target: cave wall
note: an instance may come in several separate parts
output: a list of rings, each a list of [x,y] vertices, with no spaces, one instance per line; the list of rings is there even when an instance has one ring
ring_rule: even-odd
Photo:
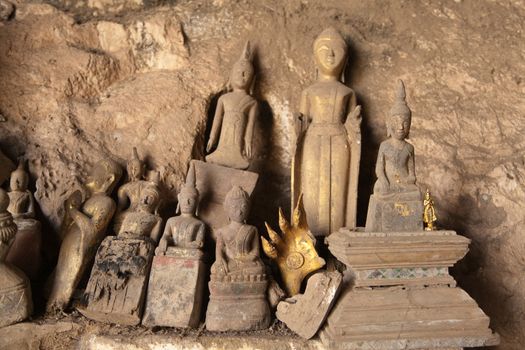
[[[0,148],[13,160],[22,155],[28,160],[36,196],[47,225],[46,235],[55,236],[62,213],[61,202],[84,177],[92,164],[101,157],[111,157],[124,165],[134,145],[147,160],[149,167],[160,171],[165,194],[172,199],[183,178],[190,158],[202,158],[204,140],[217,96],[225,90],[230,68],[239,56],[245,41],[250,39],[256,48],[256,96],[261,102],[258,139],[266,152],[260,156],[261,186],[253,212],[254,222],[275,221],[277,206],[289,207],[289,174],[294,142],[292,115],[298,108],[300,93],[314,78],[312,40],[327,26],[335,26],[348,40],[351,54],[345,81],[354,89],[363,108],[363,157],[361,167],[358,222],[363,226],[369,196],[374,179],[373,169],[379,143],[386,137],[384,118],[392,104],[396,79],[403,79],[407,88],[407,101],[413,112],[410,140],[416,148],[416,171],[421,189],[430,188],[435,198],[440,225],[473,239],[469,255],[453,270],[460,283],[491,318],[493,328],[503,336],[499,349],[522,349],[525,343],[525,240],[523,233],[525,198],[525,82],[525,3],[521,1],[358,1],[243,1],[51,0],[47,2],[14,0],[16,11],[0,23],[0,120]],[[173,203],[167,202],[167,212],[174,210]]]

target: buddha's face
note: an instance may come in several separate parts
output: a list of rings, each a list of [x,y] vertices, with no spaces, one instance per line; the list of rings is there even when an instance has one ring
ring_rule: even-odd
[[[395,115],[390,118],[389,126],[390,135],[394,138],[398,140],[404,140],[408,135],[410,128],[410,121],[408,117],[401,115]]]
[[[230,82],[233,88],[247,90],[251,85],[254,73],[253,67],[247,62],[237,62],[234,66],[232,70],[230,78]]]
[[[230,201],[230,202],[227,209],[228,209],[228,213],[229,217],[232,221],[241,223],[245,222],[248,216],[249,212],[249,203],[243,199],[237,199]]]
[[[197,199],[193,196],[184,193],[180,193],[178,196],[179,206],[181,213],[186,214],[194,214],[196,209],[197,203]]]
[[[143,177],[144,173],[144,168],[143,163],[137,160],[133,160],[127,165],[127,169],[128,173],[129,176],[132,181],[136,180],[140,180]]]
[[[320,72],[326,75],[339,77],[344,67],[346,58],[346,48],[338,42],[334,41],[322,41],[316,45],[314,55],[315,53],[315,58],[316,64]]]
[[[10,182],[10,186],[12,191],[23,191],[27,190],[28,185],[28,181],[27,176],[23,173],[18,172],[14,172],[11,177]]]

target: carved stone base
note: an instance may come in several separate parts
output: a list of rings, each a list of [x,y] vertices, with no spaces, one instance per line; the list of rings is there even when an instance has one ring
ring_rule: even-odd
[[[423,205],[420,192],[412,192],[410,193],[397,193],[383,196],[376,194],[371,195],[369,205],[366,223],[366,231],[377,231],[381,232],[396,231],[414,231],[423,230]]]
[[[202,260],[202,252],[197,249],[189,249],[169,247],[165,256],[155,256],[152,264],[146,300],[146,308],[143,319],[142,324],[149,327],[156,326],[179,327],[198,327],[200,323],[207,269],[206,265]]]
[[[33,306],[29,281],[22,271],[7,263],[0,263],[0,327],[7,326],[25,320],[32,314]]]
[[[7,256],[6,261],[14,265],[20,269],[32,280],[37,279],[41,263],[41,248],[42,242],[41,229],[41,225],[39,221],[32,219],[15,219],[18,229],[17,233]]]
[[[326,238],[330,252],[348,267],[349,275],[353,277],[337,302],[320,333],[321,340],[327,347],[337,349],[397,350],[404,349],[453,349],[497,345],[500,337],[489,329],[489,319],[468,294],[456,286],[456,282],[448,272],[448,268],[452,266],[467,253],[469,240],[450,231],[376,232],[342,229]]]
[[[228,224],[228,217],[223,208],[223,203],[227,193],[230,191],[233,185],[241,186],[251,197],[251,195],[258,181],[258,174],[248,171],[234,169],[210,163],[206,163],[198,160],[192,160],[191,164],[195,167],[196,185],[201,199],[199,205],[199,218],[203,220],[210,228],[212,238],[215,240],[215,230]]]
[[[369,347],[357,347],[361,349],[405,349],[465,347],[472,347],[496,345],[500,338],[489,329],[489,319],[466,292],[458,288],[445,287],[428,287],[412,289],[406,289],[394,287],[378,289],[357,288],[344,294],[338,302],[337,306],[330,315],[325,326],[320,335],[323,342],[331,348],[346,349],[355,349],[355,344],[370,343]],[[380,348],[377,344],[383,344]]]
[[[87,304],[87,308],[78,308],[84,316],[97,321],[115,323],[125,325],[136,325],[140,323],[142,317],[146,286],[154,251],[154,243],[148,239],[125,239],[114,237],[107,237],[102,243],[97,253],[94,266],[85,292],[85,297]]]
[[[265,329],[269,327],[271,318],[269,306],[266,297],[266,291],[268,283],[265,279],[264,281],[242,282],[220,282],[210,281],[209,285],[210,291],[210,301],[208,305],[206,316],[206,329],[213,331],[241,331]]]

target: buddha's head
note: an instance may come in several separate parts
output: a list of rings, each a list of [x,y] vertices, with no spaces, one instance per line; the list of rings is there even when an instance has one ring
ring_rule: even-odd
[[[185,185],[183,186],[178,195],[178,203],[179,209],[182,214],[195,214],[197,208],[199,197],[199,193],[195,185],[195,174],[194,167],[191,165],[189,171]]]
[[[138,154],[136,147],[133,147],[132,154],[132,158],[128,161],[127,166],[127,170],[130,181],[136,181],[142,179],[144,175],[145,171],[145,164],[139,159]]]
[[[87,181],[86,186],[92,193],[104,193],[108,195],[112,192],[114,188],[120,179],[122,175],[122,170],[120,166],[115,162],[111,160],[102,159],[94,165],[89,176]]]
[[[391,108],[390,113],[387,119],[387,136],[392,137],[399,140],[403,140],[409,136],[410,129],[411,123],[411,112],[406,102],[406,95],[405,88],[403,82],[399,79],[396,95],[396,99],[393,107]]]
[[[224,206],[226,210],[231,221],[240,223],[244,223],[248,217],[250,204],[249,200],[249,196],[247,192],[243,190],[240,186],[233,186],[231,190],[227,194],[224,202]]]
[[[319,72],[325,75],[339,78],[342,74],[346,63],[348,48],[346,42],[339,32],[331,27],[322,32],[316,39],[314,42],[314,55],[316,64]]]
[[[230,76],[230,84],[232,88],[236,89],[240,89],[247,90],[251,87],[255,73],[252,61],[252,55],[250,47],[250,42],[248,41],[239,60],[235,63],[232,69]]]
[[[24,168],[24,162],[20,161],[16,170],[11,173],[10,183],[10,187],[12,191],[26,191],[28,187],[28,183],[29,179],[28,175]]]

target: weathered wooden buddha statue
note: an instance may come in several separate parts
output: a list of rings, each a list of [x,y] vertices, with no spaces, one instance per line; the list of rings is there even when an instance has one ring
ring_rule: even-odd
[[[368,231],[415,230],[423,230],[423,208],[421,200],[421,193],[416,184],[414,146],[405,140],[409,135],[411,123],[411,112],[405,101],[406,96],[404,84],[399,80],[396,93],[396,99],[387,119],[387,139],[380,144],[376,166],[377,180],[374,187],[374,193],[371,197],[369,207],[366,226]]]
[[[9,203],[9,198],[6,192],[0,188],[0,327],[6,326],[14,323],[22,321],[31,315],[33,306],[29,281],[23,272],[5,261],[10,247],[15,238],[17,232],[17,228],[12,216],[7,210]]]
[[[232,90],[221,96],[218,100],[209,140],[207,144],[206,152],[212,152],[207,156],[205,161],[237,169],[247,169],[250,165],[250,161],[252,157],[252,147],[255,121],[258,114],[258,103],[251,95],[254,77],[254,70],[249,42],[248,41],[241,57],[235,64],[231,73],[229,83]]]
[[[211,269],[210,296],[206,319],[206,327],[210,330],[247,330],[262,329],[269,326],[270,314],[268,303],[266,299],[266,292],[268,284],[266,269],[260,257],[260,238],[256,228],[245,223],[249,213],[249,199],[247,193],[240,187],[234,186],[226,196],[224,204],[230,219],[230,224],[218,230],[216,248],[216,260]]]
[[[357,189],[361,145],[360,122],[361,124],[360,107],[356,105],[356,97],[354,91],[341,82],[347,60],[347,45],[343,37],[332,27],[322,32],[314,42],[314,55],[317,68],[317,81],[302,92],[299,115],[296,120],[297,146],[292,169],[292,211],[296,205],[301,192],[303,196],[304,206],[312,233],[317,236],[326,236],[344,226],[354,228],[356,221]]]
[[[122,168],[112,160],[101,160],[95,164],[85,186],[87,195],[83,195],[81,191],[75,191],[65,203],[65,215],[62,225],[62,234],[63,240],[61,246],[57,265],[54,273],[51,277],[51,290],[47,305],[48,311],[65,309],[69,304],[72,296],[88,265],[93,259],[100,243],[105,236],[107,228],[116,210],[116,205],[110,195],[122,175]]]
[[[33,280],[37,278],[40,265],[41,257],[40,252],[42,239],[41,234],[41,223],[35,219],[35,201],[33,195],[28,188],[29,177],[24,167],[24,162],[20,161],[17,169],[11,173],[10,184],[10,192],[8,192],[10,200],[8,211],[12,214],[18,228],[18,232],[7,256],[7,261],[22,269],[25,274]]]
[[[118,190],[118,196],[117,209],[114,221],[114,232],[117,233],[120,231],[120,227],[127,213],[135,211],[141,197],[142,190],[151,185],[150,181],[146,180],[145,177],[146,169],[145,164],[139,157],[136,147],[133,147],[132,154],[132,158],[128,161],[126,169],[128,174],[129,182],[121,186]]]
[[[145,314],[142,323],[147,326],[198,327],[201,319],[201,311],[203,304],[203,295],[208,269],[203,260],[204,256],[202,249],[204,244],[207,227],[196,215],[199,202],[199,193],[195,185],[195,168],[190,164],[186,182],[178,194],[178,211],[180,215],[169,218],[166,224],[165,230],[155,254],[150,275]]]

